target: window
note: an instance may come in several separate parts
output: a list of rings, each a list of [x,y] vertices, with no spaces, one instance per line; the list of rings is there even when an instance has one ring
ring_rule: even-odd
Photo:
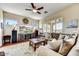
[[[50,33],[50,24],[47,24],[47,32]]]
[[[47,28],[46,24],[43,24],[43,32],[47,32],[47,29],[46,26]]]
[[[63,28],[63,21],[59,19],[60,20],[56,19],[58,20],[53,20],[56,21],[52,24],[53,26],[53,32],[62,32]]]
[[[43,27],[43,32],[47,32],[50,33],[50,24],[44,24]]]
[[[53,32],[55,32],[56,28],[56,24],[53,24]]]
[[[28,23],[36,29],[40,28],[39,27],[39,21],[38,20],[35,20],[31,21],[31,23]]]
[[[14,26],[17,31],[18,29],[17,24],[17,20],[15,19],[8,18],[4,18],[4,23],[3,21],[4,25],[3,28],[4,26],[4,35],[11,35],[11,33],[14,28]]]
[[[17,21],[13,19],[9,19],[5,20],[5,23],[3,24],[8,25],[16,25],[17,23]]]
[[[56,23],[56,30],[62,30],[62,29],[63,25],[62,27],[63,23],[61,21],[60,23]]]
[[[42,33],[43,31],[43,24],[41,23],[39,23],[39,32]]]

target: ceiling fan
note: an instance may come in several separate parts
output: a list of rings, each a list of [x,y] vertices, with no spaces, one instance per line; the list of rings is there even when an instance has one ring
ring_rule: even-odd
[[[40,10],[44,9],[44,7],[35,8],[37,7],[33,4],[35,3],[31,3],[31,5],[33,9],[26,9],[24,10],[32,11],[36,13],[41,14]],[[47,11],[46,12],[47,14]]]

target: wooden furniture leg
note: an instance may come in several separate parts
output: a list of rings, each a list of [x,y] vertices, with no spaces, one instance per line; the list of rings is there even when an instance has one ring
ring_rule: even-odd
[[[34,44],[34,51],[36,51],[36,44]]]

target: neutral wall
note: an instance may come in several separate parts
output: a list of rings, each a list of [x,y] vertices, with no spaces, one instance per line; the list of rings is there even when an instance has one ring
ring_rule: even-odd
[[[75,4],[71,6],[58,13],[53,16],[56,17],[62,17],[64,20],[64,32],[66,33],[70,33],[74,32],[72,33],[77,32],[75,33],[79,32],[79,4]],[[67,28],[67,24],[69,20],[72,20],[75,19],[73,20],[78,19],[78,28]]]
[[[13,19],[17,20],[17,24],[16,29],[18,32],[19,34],[19,27],[20,25],[24,25],[23,21],[22,20],[25,16],[22,16],[14,14],[7,12],[3,12],[4,18],[4,22],[6,18]],[[7,26],[5,27],[4,28],[4,35],[11,35],[11,32],[13,28],[13,26]],[[38,22],[39,21],[29,18],[28,17],[29,22],[29,24],[33,23],[34,21]],[[26,17],[26,18],[27,18],[27,17]]]
[[[63,18],[64,22],[64,25],[63,32],[68,33],[74,33],[74,32],[78,33],[79,31],[79,4],[72,4],[72,5],[67,7],[62,10],[61,10],[58,12],[47,17],[46,20],[42,21],[44,22],[47,23],[49,22],[50,24],[52,20],[55,19],[59,18]],[[75,19],[73,20],[78,19],[78,28],[69,28],[71,29],[67,28],[67,24],[69,20],[72,20]]]

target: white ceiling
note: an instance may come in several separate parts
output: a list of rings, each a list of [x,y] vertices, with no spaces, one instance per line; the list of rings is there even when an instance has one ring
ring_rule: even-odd
[[[42,19],[51,14],[53,14],[58,11],[72,4],[68,3],[35,3],[36,8],[37,7],[39,7],[43,6],[45,8],[40,11],[42,14],[38,14],[31,11],[27,11],[24,9],[29,8],[33,9],[32,8],[30,3],[0,3],[0,8],[4,10],[5,11],[16,14],[28,17],[35,19],[38,19],[36,20],[41,19]],[[48,11],[47,15],[46,13],[45,15],[44,11]]]

